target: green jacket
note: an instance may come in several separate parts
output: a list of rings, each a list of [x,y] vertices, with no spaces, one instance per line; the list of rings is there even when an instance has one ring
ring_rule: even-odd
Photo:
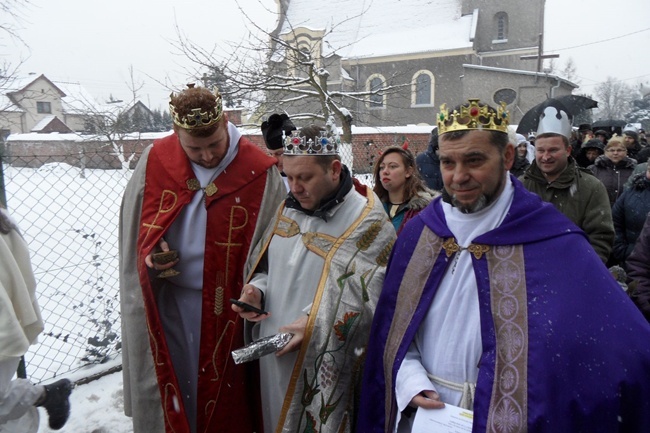
[[[555,181],[549,183],[537,165],[535,160],[525,173],[519,178],[528,190],[537,194],[544,200],[551,203],[586,233],[592,246],[601,259],[606,263],[610,255],[615,237],[611,210],[607,192],[603,184],[587,170],[578,167],[573,158],[569,158],[569,163],[567,167]]]

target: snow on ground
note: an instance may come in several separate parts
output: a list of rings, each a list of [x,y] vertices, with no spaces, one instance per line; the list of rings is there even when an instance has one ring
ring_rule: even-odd
[[[123,390],[122,371],[117,371],[89,383],[76,386],[71,395],[71,415],[65,426],[56,432],[64,433],[133,433],[132,419],[124,415],[123,406]],[[121,364],[121,358],[108,363],[83,370],[67,376],[70,380],[74,381]],[[55,432],[49,428],[46,410],[40,408],[40,423],[39,432],[44,433]]]

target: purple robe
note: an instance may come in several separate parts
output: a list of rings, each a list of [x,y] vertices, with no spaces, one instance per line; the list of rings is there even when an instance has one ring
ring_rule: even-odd
[[[473,432],[650,432],[650,326],[610,274],[589,243],[583,232],[552,206],[526,190],[519,181],[511,177],[515,188],[513,203],[501,225],[473,240],[472,261],[478,285],[482,346],[474,405]],[[395,379],[400,365],[431,304],[443,276],[455,253],[453,234],[448,230],[439,197],[404,228],[394,247],[372,326],[363,383],[357,431],[365,433],[392,432],[397,408],[394,395]]]

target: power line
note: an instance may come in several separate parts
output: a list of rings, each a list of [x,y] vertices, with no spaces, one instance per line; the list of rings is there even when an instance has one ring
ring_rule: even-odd
[[[605,82],[606,81],[599,81],[591,79],[587,77],[582,76],[578,76],[579,78],[592,81],[594,82],[590,84],[580,84],[580,88],[587,87],[593,87],[601,84]],[[635,80],[646,77],[650,76],[650,73],[646,74],[633,77],[622,79],[616,79],[619,81],[623,81],[621,82]]]
[[[550,51],[563,51],[593,45],[606,42],[623,38],[629,36],[644,32],[650,30],[650,27],[641,30],[618,36],[607,39],[592,42],[580,45],[569,47],[557,49],[549,50]]]

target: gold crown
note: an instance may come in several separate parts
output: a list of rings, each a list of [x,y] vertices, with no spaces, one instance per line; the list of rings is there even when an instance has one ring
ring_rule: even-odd
[[[473,98],[468,100],[468,104],[460,105],[460,113],[456,109],[450,114],[445,104],[441,105],[437,121],[439,135],[449,132],[468,130],[478,130],[497,131],[507,133],[509,122],[509,114],[506,108],[506,104],[502,101],[496,112],[490,110],[486,104],[480,105],[479,99]]]
[[[212,92],[215,97],[215,105],[214,109],[206,111],[202,111],[201,108],[192,108],[188,114],[184,116],[180,116],[176,110],[176,108],[170,101],[169,105],[170,113],[174,123],[178,126],[185,129],[192,129],[212,126],[221,120],[223,113],[222,97],[217,87],[215,87]],[[173,93],[169,96],[172,98],[175,96]]]
[[[338,155],[338,141],[328,137],[326,131],[322,131],[320,137],[316,137],[315,140],[307,139],[303,136],[299,136],[300,131],[294,130],[291,135],[286,137],[284,141],[284,155]]]

